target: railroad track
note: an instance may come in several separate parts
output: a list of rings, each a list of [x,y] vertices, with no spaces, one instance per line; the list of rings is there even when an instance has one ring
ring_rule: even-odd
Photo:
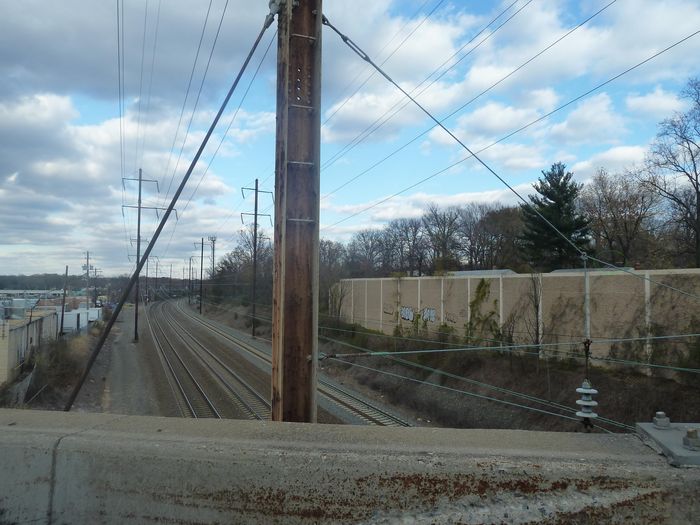
[[[163,327],[157,319],[152,320],[148,314],[149,306],[145,315],[151,336],[167,372],[168,380],[175,395],[176,402],[181,413],[184,417],[205,418],[221,418],[220,414],[199,383],[194,376]]]
[[[412,426],[408,422],[394,415],[371,403],[352,392],[343,388],[324,378],[319,378],[319,392],[332,403],[347,411],[357,418],[371,425],[390,426]],[[221,328],[215,324],[185,309],[181,301],[174,304],[174,308],[191,320],[198,323],[212,332],[261,360],[271,366],[271,355],[254,346],[230,332]]]
[[[270,418],[270,403],[262,396],[239,374],[203,345],[191,334],[177,323],[171,312],[167,311],[172,307],[169,303],[157,303],[149,308],[157,308],[154,323],[167,344],[174,350],[177,346],[181,351],[173,350],[179,355],[179,361],[188,372],[188,376],[196,383],[202,393],[206,398],[204,381],[197,382],[185,362],[196,363],[197,367],[206,371],[207,376],[206,387],[211,388],[214,383],[219,393],[217,401],[222,408],[218,410],[214,409],[221,418],[224,405],[227,412],[231,412],[231,406],[235,408],[234,413],[249,419],[266,420]],[[187,410],[184,415],[195,415],[192,417],[200,417],[196,411]],[[188,395],[180,389],[181,396],[188,400]],[[212,397],[207,397],[213,408]],[[170,335],[165,330],[163,324],[166,324]],[[166,363],[169,355],[166,353]],[[187,353],[187,359],[183,354]]]

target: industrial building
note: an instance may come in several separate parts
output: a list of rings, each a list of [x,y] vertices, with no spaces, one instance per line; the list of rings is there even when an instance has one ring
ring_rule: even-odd
[[[46,341],[56,338],[62,326],[63,333],[74,333],[86,329],[90,323],[101,318],[101,308],[89,308],[85,302],[77,304],[77,297],[67,303],[65,312],[61,315],[60,300],[56,298],[60,292],[41,290],[0,290],[0,385],[13,381],[20,374],[22,366],[39,346]],[[78,306],[71,309],[71,305]]]
[[[34,350],[40,346],[46,340],[55,338],[58,328],[57,321],[58,317],[54,307],[37,307],[31,311],[27,311],[23,318],[0,318],[0,385],[12,381],[19,375],[23,363],[27,360]]]

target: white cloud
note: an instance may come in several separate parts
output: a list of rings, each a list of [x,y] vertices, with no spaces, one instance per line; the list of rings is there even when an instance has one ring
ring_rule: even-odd
[[[615,112],[611,98],[605,93],[601,93],[582,102],[571,112],[563,122],[551,126],[550,134],[553,139],[566,144],[582,144],[594,142],[615,142],[625,131],[622,117]]]
[[[62,124],[79,116],[69,97],[48,93],[25,96],[11,103],[0,103],[0,122],[5,123],[20,120],[27,126],[48,126]]]
[[[683,110],[685,105],[675,94],[664,91],[660,86],[656,86],[655,90],[644,95],[633,94],[626,97],[625,103],[627,108],[631,111],[644,117],[648,117],[660,120],[669,117],[675,112]]]
[[[546,113],[554,109],[559,101],[561,99],[554,89],[550,88],[543,88],[541,89],[536,89],[529,92],[526,96],[524,102],[528,105],[541,111]]]
[[[80,0],[51,3],[30,0],[8,4],[0,23],[0,73],[6,81],[0,85],[0,218],[8,227],[1,250],[51,269],[66,255],[52,243],[62,242],[75,260],[88,248],[106,269],[122,267],[125,231],[120,215],[120,204],[134,200],[133,182],[122,192],[114,38],[114,6]],[[524,7],[521,12],[417,98],[439,118],[473,101],[446,123],[471,149],[479,150],[700,27],[700,4],[694,0],[642,0],[617,2],[502,82],[503,78],[605,4],[601,2],[566,2],[539,0]],[[125,140],[127,177],[142,166],[145,177],[160,180],[162,195],[148,188],[148,199],[160,205],[174,170],[173,187],[188,165],[215,111],[215,105],[238,67],[268,9],[265,3],[232,2],[177,171],[175,167],[185,131],[181,128],[171,157],[170,150],[206,7],[180,0],[163,3],[150,111],[137,120],[143,9],[126,9],[125,116],[121,123]],[[700,40],[697,36],[610,85],[607,92],[582,101],[575,109],[527,129],[512,143],[496,144],[481,153],[482,158],[512,181],[533,178],[554,161],[565,160],[580,179],[603,167],[614,172],[642,160],[649,127],[681,107],[675,92],[688,75],[696,74]],[[384,59],[387,72],[409,91],[464,44],[460,58],[489,32],[467,42],[508,3],[474,7],[466,2],[446,2],[424,20],[432,4],[388,0],[358,0],[354,2],[328,2],[325,14],[380,64]],[[273,160],[275,68],[271,52],[214,163],[172,237],[170,252],[191,250],[191,240],[220,227],[223,219],[238,220],[237,189]],[[327,29],[324,33],[323,90],[324,117],[340,109],[323,132],[324,142],[343,142],[355,136],[396,104],[407,104],[403,96],[376,73],[339,109],[372,69]],[[387,162],[383,181],[372,184],[372,175],[322,203],[324,218],[361,209],[394,191],[402,174],[430,165],[433,171],[463,157],[466,153],[440,131],[434,131]],[[427,203],[488,202],[510,198],[505,190],[458,194],[457,171],[485,179],[486,171],[471,160],[450,170],[437,194],[420,193],[395,198],[333,229],[336,234],[379,225],[396,216],[419,216]],[[346,180],[388,153],[384,147],[392,138],[413,136],[427,128],[428,118],[410,103],[353,154],[334,163],[334,174]],[[182,199],[196,186],[228,122],[229,110],[196,168]],[[155,5],[150,3],[148,38],[152,37]],[[125,218],[130,233],[136,225],[130,209]],[[186,127],[194,97],[189,98],[183,122]],[[145,139],[142,163],[135,154]],[[43,12],[42,24],[37,26],[35,13]],[[500,83],[485,95],[480,93],[496,82]],[[341,205],[361,199],[365,204]]]
[[[603,168],[610,172],[615,172],[622,171],[627,168],[631,168],[636,164],[641,163],[644,159],[646,149],[641,146],[618,146],[594,155],[587,159],[578,162],[573,165],[571,169],[579,180],[586,180],[592,176],[598,169]]]
[[[508,106],[498,102],[490,102],[468,114],[463,116],[458,119],[458,126],[461,133],[466,136],[480,136],[495,137],[518,128],[537,118],[538,115],[535,109],[526,107],[518,108],[512,106]]]
[[[511,205],[519,202],[516,196],[507,188],[475,192],[464,192],[452,194],[416,193],[410,195],[393,197],[385,202],[380,203],[381,199],[349,205],[332,205],[327,207],[328,211],[342,215],[361,213],[364,221],[360,224],[329,226],[322,227],[322,235],[353,232],[369,227],[379,227],[393,219],[420,217],[430,204],[436,204],[441,207],[454,206],[460,206],[470,203],[497,203]],[[522,196],[532,190],[532,183],[527,183],[513,186]],[[324,222],[334,223],[330,220],[324,219]],[[364,210],[371,206],[375,206],[365,212]]]

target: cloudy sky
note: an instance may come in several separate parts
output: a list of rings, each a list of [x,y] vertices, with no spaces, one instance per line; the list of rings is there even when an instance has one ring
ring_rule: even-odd
[[[142,167],[144,176],[159,183],[144,183],[144,206],[160,207],[168,203],[267,13],[267,0],[81,0],[4,2],[0,28],[0,274],[62,272],[66,264],[78,274],[86,251],[106,276],[128,272],[133,266],[136,213],[125,205],[136,204],[136,184],[131,181]],[[567,103],[700,29],[700,4],[691,0],[650,0],[584,1],[512,0],[488,2],[450,0],[325,0],[324,13],[451,130],[511,184],[526,194],[542,170],[561,160],[584,182],[600,166],[614,172],[641,162],[659,121],[684,107],[677,95],[688,78],[699,75],[700,34],[572,103]],[[467,153],[363,62],[326,29],[324,33],[321,236],[343,240],[360,228],[377,227],[398,216],[418,216],[429,202],[445,205],[479,201],[514,203],[513,195],[472,159],[461,162]],[[243,199],[240,190],[259,178],[262,190],[274,186],[275,24],[268,30],[221,123],[178,204],[178,219],[167,226],[154,251],[163,266],[179,276],[198,239],[216,234],[218,255],[232,248],[241,225],[240,213],[252,211],[252,198]],[[147,239],[156,226],[156,212],[147,209],[143,215],[143,234]],[[261,195],[261,210],[272,213],[270,196]],[[118,54],[118,20],[123,34],[123,49]]]

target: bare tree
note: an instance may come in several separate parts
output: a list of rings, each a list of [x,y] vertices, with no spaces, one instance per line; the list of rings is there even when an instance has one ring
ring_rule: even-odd
[[[321,239],[319,245],[319,303],[323,309],[327,304],[330,309],[334,307],[333,298],[333,289],[338,283],[340,279],[346,276],[347,268],[347,251],[345,247],[342,243],[325,239]],[[342,294],[335,298],[337,308],[340,309],[342,302]],[[342,291],[338,289],[338,294]],[[328,304],[327,299],[331,301]],[[333,312],[328,312],[334,315]]]
[[[459,209],[459,221],[458,228],[460,252],[466,263],[467,268],[472,270],[485,268],[485,253],[487,249],[486,230],[485,232],[483,219],[488,212],[495,207],[485,204],[470,203]]]
[[[668,202],[671,208],[671,215],[674,222],[686,234],[679,236],[690,241],[683,249],[692,256],[694,267],[700,267],[700,210],[698,204],[700,197],[700,79],[690,79],[681,94],[682,98],[690,102],[691,106],[686,112],[676,114],[660,123],[659,130],[647,159],[649,173],[645,180],[645,184]]]
[[[459,265],[458,254],[458,248],[459,212],[456,207],[449,207],[445,209],[440,209],[436,204],[431,204],[423,217],[423,225],[430,243],[432,254],[432,266],[435,271],[455,269]]]
[[[348,260],[352,277],[371,277],[377,274],[380,267],[382,247],[382,232],[378,230],[366,229],[356,233],[348,245]]]
[[[421,219],[415,218],[403,218],[391,221],[387,226],[386,230],[389,232],[393,241],[393,247],[395,255],[395,271],[405,272],[409,275],[417,274],[419,276],[423,274],[428,257],[428,243]]]
[[[598,253],[615,264],[627,265],[633,257],[639,257],[649,250],[648,242],[649,238],[648,234],[656,227],[655,217],[658,210],[659,198],[656,193],[650,193],[643,184],[640,184],[638,174],[630,172],[619,174],[610,174],[601,168],[582,191],[581,202],[582,211],[590,221],[590,228],[595,240]]]
[[[343,309],[343,305],[346,297],[350,294],[350,290],[344,281],[340,281],[333,284],[328,291],[328,313],[333,319],[336,326],[340,324],[341,317]]]
[[[236,238],[237,244],[232,251],[224,255],[218,264],[215,274],[215,280],[218,286],[215,291],[215,295],[227,294],[233,296],[241,296],[248,297],[251,291],[251,287],[253,271],[253,226],[251,225],[239,232]],[[257,300],[266,304],[271,302],[272,284],[272,247],[267,236],[259,230],[257,239],[258,243],[257,252]]]
[[[519,208],[513,207],[504,207],[497,204],[481,204],[471,203],[459,209],[459,227],[460,251],[469,269],[515,268],[521,266],[520,258],[517,249],[517,240],[522,228],[522,222]]]

